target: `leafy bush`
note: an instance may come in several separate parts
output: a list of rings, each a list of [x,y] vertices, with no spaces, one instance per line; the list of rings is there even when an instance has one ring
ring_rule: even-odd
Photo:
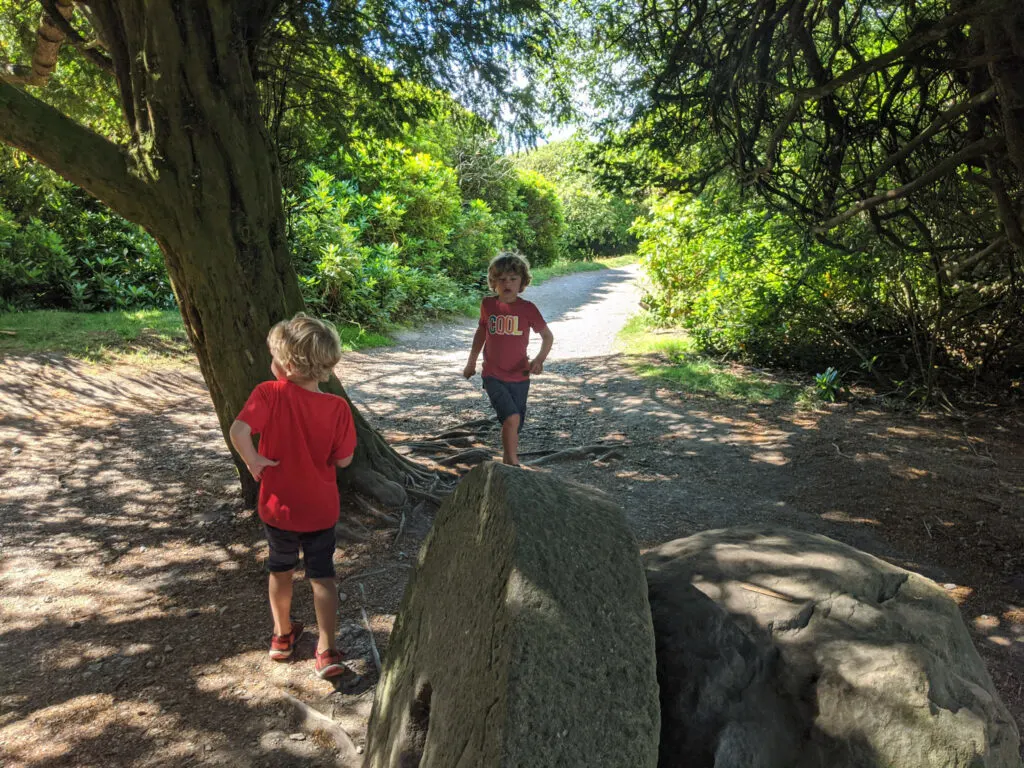
[[[869,253],[840,251],[821,244],[787,220],[757,209],[709,204],[697,198],[669,195],[654,203],[650,216],[638,221],[633,230],[640,239],[639,254],[653,285],[646,302],[662,320],[687,326],[703,349],[761,362],[785,362],[808,366],[853,356],[851,349],[858,339],[878,339],[901,322],[890,300],[899,287],[890,279],[883,264]]]
[[[841,377],[838,371],[834,368],[830,366],[825,371],[815,375],[814,380],[814,390],[818,398],[824,401],[835,402],[841,386]]]
[[[59,176],[8,148],[0,148],[0,276],[0,299],[9,308],[63,308],[81,310],[99,310],[173,307],[174,302],[158,246],[142,229],[115,215]]]
[[[588,154],[589,147],[585,142],[570,140],[545,145],[515,158],[517,167],[536,172],[555,183],[564,214],[565,228],[563,237],[565,255],[571,259],[588,259],[597,256],[618,255],[634,251],[638,242],[631,231],[632,222],[645,211],[643,207],[619,194],[615,194],[603,188],[599,183]]]
[[[447,181],[429,177],[437,169],[421,156],[413,164],[424,175],[387,186],[381,183],[368,194],[362,192],[356,180],[340,180],[324,170],[313,169],[302,197],[289,199],[290,246],[306,301],[314,311],[334,318],[378,328],[413,317],[464,310],[467,284],[477,277],[501,242],[497,226],[484,203],[474,200],[464,210],[459,206],[444,225],[444,243],[434,240],[443,230],[435,223],[418,222],[410,213],[426,216],[428,210],[447,212],[449,206],[426,202],[424,189],[443,190]],[[400,198],[395,190],[409,196]],[[370,165],[367,157],[363,169]]]
[[[538,173],[531,171],[518,171],[517,178],[516,202],[513,209],[507,216],[505,222],[505,236],[506,244],[512,245],[525,255],[533,266],[545,266],[555,261],[561,254],[565,223],[562,206],[554,184]]]

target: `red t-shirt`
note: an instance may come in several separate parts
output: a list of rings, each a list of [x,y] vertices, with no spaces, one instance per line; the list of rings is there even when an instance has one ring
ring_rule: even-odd
[[[278,466],[265,468],[262,475],[258,505],[260,518],[269,525],[291,531],[304,532],[323,530],[334,526],[338,519],[340,507],[335,463],[353,454],[356,444],[356,433],[350,408],[343,398],[325,393],[309,391],[291,382],[275,380],[261,383],[253,391],[237,418],[250,426],[253,433],[260,434],[259,451],[261,455],[279,462]]]
[[[527,368],[527,352],[530,330],[542,331],[547,327],[537,307],[532,302],[519,298],[509,304],[503,303],[496,297],[487,297],[482,300],[479,326],[486,329],[482,377],[494,377],[504,381],[525,381],[530,377]]]

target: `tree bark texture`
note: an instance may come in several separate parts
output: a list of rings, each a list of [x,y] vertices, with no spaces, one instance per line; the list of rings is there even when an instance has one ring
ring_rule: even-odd
[[[0,138],[27,152],[145,228],[160,245],[189,338],[197,356],[224,435],[255,385],[270,376],[266,334],[271,325],[305,307],[288,251],[276,153],[260,114],[249,54],[264,9],[256,4],[163,0],[95,0],[90,4],[110,54],[132,140],[126,152],[9,85],[0,83]],[[359,447],[349,481],[390,505],[405,502],[404,487],[383,477],[382,473],[404,482],[419,471],[395,453],[357,413]],[[236,455],[245,498],[254,500],[256,485]],[[333,379],[327,388],[344,396],[340,383]]]

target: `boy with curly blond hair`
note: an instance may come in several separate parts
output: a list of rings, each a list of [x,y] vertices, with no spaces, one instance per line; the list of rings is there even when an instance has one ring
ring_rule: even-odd
[[[544,362],[553,344],[553,336],[536,305],[518,296],[532,282],[528,260],[516,251],[503,251],[493,258],[488,267],[488,284],[495,295],[482,299],[479,323],[463,375],[469,379],[476,371],[476,363],[481,350],[485,356],[482,374],[483,385],[502,425],[503,464],[518,465],[518,435],[525,420],[527,398],[530,386],[530,375],[542,374]],[[537,331],[542,340],[541,348],[533,360],[529,359],[527,351],[531,329]]]
[[[341,358],[341,344],[335,329],[323,321],[298,313],[294,318],[276,323],[266,338],[272,357],[271,371],[276,379],[258,384],[229,430],[231,442],[260,486],[258,509],[269,545],[269,598],[274,624],[269,654],[273,660],[287,660],[303,630],[303,624],[290,618],[293,576],[301,546],[306,574],[311,583],[319,636],[315,660],[316,674],[326,679],[346,672],[336,645],[337,605],[334,562],[335,526],[341,509],[335,468],[349,466],[357,443],[352,413],[344,398],[319,391],[318,382],[326,381]],[[253,446],[252,434],[260,434],[259,451]]]

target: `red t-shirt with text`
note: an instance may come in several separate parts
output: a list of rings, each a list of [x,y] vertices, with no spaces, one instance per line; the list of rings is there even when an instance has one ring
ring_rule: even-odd
[[[527,350],[531,328],[539,332],[546,328],[546,324],[536,305],[529,301],[519,298],[508,304],[502,302],[496,297],[487,297],[482,300],[479,326],[486,329],[482,377],[494,377],[504,381],[526,381],[529,377],[527,366]]]
[[[350,407],[343,398],[327,393],[309,391],[291,382],[275,380],[262,383],[255,388],[238,417],[260,436],[259,454],[280,463],[264,469],[261,479],[258,507],[260,518],[269,525],[286,530],[300,532],[317,531],[333,527],[338,520],[340,507],[335,463],[353,454],[356,446],[356,434]]]

